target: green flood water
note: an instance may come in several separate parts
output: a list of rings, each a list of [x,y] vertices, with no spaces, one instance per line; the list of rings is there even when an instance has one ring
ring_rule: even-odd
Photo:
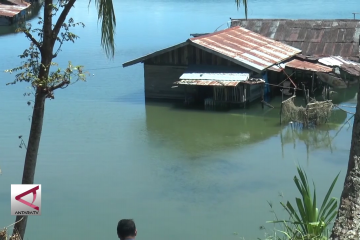
[[[87,8],[87,3],[80,3],[72,10],[75,17],[85,23],[87,28],[76,30],[81,37],[76,44],[67,44],[56,60],[64,66],[69,59],[75,64],[84,64],[91,75],[85,83],[78,83],[55,94],[55,100],[47,101],[43,134],[38,160],[35,182],[42,185],[42,215],[29,218],[26,239],[116,239],[116,224],[120,218],[133,218],[137,223],[139,240],[153,238],[161,240],[190,238],[199,239],[253,239],[264,236],[264,232],[258,229],[262,225],[271,230],[272,226],[264,223],[272,218],[267,202],[272,201],[281,214],[279,194],[291,200],[298,194],[292,179],[296,172],[295,164],[302,165],[315,182],[321,199],[337,172],[342,171],[333,195],[339,197],[348,161],[352,127],[352,120],[342,125],[350,116],[343,111],[335,110],[329,124],[314,131],[300,131],[290,126],[280,126],[279,121],[280,96],[270,102],[275,108],[271,110],[256,103],[248,109],[240,109],[223,112],[185,109],[168,102],[145,102],[143,90],[143,66],[140,64],[126,68],[121,67],[122,63],[159,49],[176,44],[188,38],[190,33],[212,31],[233,16],[240,16],[232,1],[136,1],[116,1],[115,6],[118,18],[115,59],[111,61],[106,59],[100,47],[100,37],[95,10]],[[31,110],[26,103],[29,98],[22,95],[27,89],[27,85],[4,86],[13,79],[13,75],[0,72],[0,189],[0,226],[7,226],[15,219],[10,214],[10,184],[20,183],[25,151],[19,148],[19,135],[28,136]],[[253,18],[312,18],[315,14],[320,18],[350,18],[358,3],[353,0],[347,1],[339,12],[339,3],[326,3],[321,0],[315,2],[322,8],[313,11],[314,1],[306,0],[296,5],[279,1],[272,3],[273,9],[266,8],[266,1],[251,1],[250,13]],[[21,34],[0,35],[1,53],[0,69],[8,69],[20,63],[17,57],[29,43]],[[356,86],[350,90],[339,90],[334,101],[343,105],[356,105]],[[295,6],[298,10],[296,14],[291,11]],[[354,108],[343,107],[352,113]]]

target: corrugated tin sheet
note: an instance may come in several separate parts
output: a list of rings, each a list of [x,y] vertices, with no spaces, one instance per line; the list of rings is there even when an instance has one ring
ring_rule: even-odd
[[[333,56],[335,57],[330,57],[320,58],[318,61],[323,64],[329,66],[340,66],[344,64],[347,64],[358,65],[360,64],[355,62],[349,61],[339,56]]]
[[[228,81],[204,80],[181,80],[176,82],[175,83],[175,84],[186,85],[193,85],[210,86],[231,86],[235,87],[242,81]]]
[[[5,0],[5,1],[15,5],[22,6],[30,6],[30,3],[29,3],[24,0]]]
[[[0,4],[0,16],[11,17],[13,17],[18,14],[23,10],[29,7],[31,5],[28,3],[24,2],[19,5],[14,5]]]
[[[258,78],[250,78],[249,80],[241,82],[241,83],[250,84],[257,84],[264,83],[266,82],[262,79]]]
[[[261,71],[275,64],[283,61],[301,52],[301,50],[282,43],[253,32],[241,27],[234,27],[225,30],[202,36],[190,39],[191,42],[220,54],[231,58],[237,61],[240,65]]]
[[[360,77],[360,65],[347,64],[343,64],[340,68],[344,71],[350,74],[351,75],[355,76]]]
[[[180,78],[180,80],[208,80],[227,81],[244,81],[248,80],[250,75],[247,73],[184,73]]]
[[[320,64],[314,63],[309,62],[296,59],[286,63],[285,66],[288,67],[303,70],[317,72],[332,72],[333,69],[329,67],[324,66]]]
[[[359,57],[360,20],[296,20],[274,19],[253,19],[249,20],[239,19],[231,19],[231,27],[240,26],[269,38],[276,40],[302,50],[302,54],[307,55],[324,56],[328,56]]]
[[[241,82],[246,81],[249,79],[250,75],[247,73],[209,73],[203,72],[205,73],[191,72],[185,72],[184,74],[180,76],[180,81],[174,82],[177,84],[189,85],[220,86],[236,86]],[[189,68],[191,69],[187,71],[190,71],[194,68]]]
[[[355,76],[359,77],[360,75],[360,63],[355,62],[347,60],[339,56],[335,57],[328,57],[319,59],[318,61],[323,64],[329,66],[335,67],[335,66],[352,75]]]

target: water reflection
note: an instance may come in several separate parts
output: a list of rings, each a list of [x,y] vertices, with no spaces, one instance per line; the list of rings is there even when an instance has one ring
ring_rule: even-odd
[[[344,89],[334,89],[333,91],[337,92],[331,96],[331,98],[334,104],[339,104],[344,102],[357,104],[357,94],[359,87],[356,83],[356,85],[352,85],[350,88]]]
[[[322,149],[328,149],[332,153],[335,148],[333,140],[336,138],[343,128],[347,123],[350,127],[350,122],[353,116],[350,116],[347,120],[348,114],[341,110],[334,110],[331,118],[329,123],[323,126],[317,128],[311,129],[304,129],[299,125],[295,123],[291,123],[285,128],[280,131],[280,136],[282,151],[282,156],[284,159],[284,145],[292,144],[295,150],[299,145],[304,144],[306,149],[307,157],[308,161],[310,152]]]
[[[184,153],[188,154],[190,158],[195,159],[206,155],[210,155],[209,152],[227,149],[233,149],[264,141],[274,136],[280,134],[282,149],[285,144],[294,144],[294,147],[302,141],[305,145],[308,152],[323,148],[333,150],[332,140],[340,126],[346,121],[347,113],[341,110],[334,110],[328,124],[311,130],[304,130],[294,124],[287,126],[280,126],[279,122],[280,98],[276,98],[270,103],[276,108],[272,109],[267,108],[261,109],[261,104],[254,104],[248,109],[239,109],[226,112],[208,111],[196,109],[188,109],[184,108],[179,104],[160,102],[146,101],[146,124],[149,140],[153,144],[163,144],[176,149],[181,149]],[[350,96],[351,94],[345,92],[344,96]],[[303,100],[298,97],[297,101],[301,102]]]
[[[181,109],[169,103],[147,102],[146,107],[146,125],[148,133],[149,141],[154,144],[161,139],[163,140],[158,144],[168,144],[177,149],[180,149],[194,158],[201,156],[209,151],[211,152],[231,148],[237,148],[241,147],[264,140],[278,134],[280,129],[278,115],[278,111],[271,111],[264,115],[264,111],[254,108],[247,110],[234,110],[226,113],[220,112],[196,110],[197,109]]]

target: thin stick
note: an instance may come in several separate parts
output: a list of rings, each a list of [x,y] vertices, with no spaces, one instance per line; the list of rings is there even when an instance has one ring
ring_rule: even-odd
[[[342,105],[338,105],[338,106],[352,108],[356,108],[356,106]]]
[[[23,220],[23,216],[20,220],[12,224],[11,224],[4,229],[6,229],[18,223]]]
[[[260,102],[266,105],[271,108],[275,108],[273,106],[263,100]]]
[[[304,91],[302,89],[291,87],[286,87],[275,85],[276,84],[265,83],[265,85],[273,86],[287,89],[295,89],[300,91]]]
[[[293,96],[292,96],[289,98],[281,102],[284,103],[296,97],[294,94]]]
[[[343,111],[347,113],[355,115],[353,114],[356,114],[345,110],[341,108],[337,105],[334,105],[334,106]]]
[[[346,124],[350,122],[349,121],[355,116],[353,114],[341,127],[337,132],[334,137],[333,137],[331,141],[334,140],[339,133]]]

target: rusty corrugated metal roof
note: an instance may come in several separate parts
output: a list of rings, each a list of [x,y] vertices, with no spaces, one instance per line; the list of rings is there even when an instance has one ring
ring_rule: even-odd
[[[351,75],[359,77],[360,75],[360,65],[347,64],[343,64],[340,68],[344,71],[350,74]]]
[[[204,48],[226,56],[236,60],[239,64],[249,68],[261,71],[275,64],[283,61],[301,52],[301,50],[266,37],[241,27],[234,27],[210,34],[189,39],[193,43],[198,46],[202,46]]]
[[[319,62],[325,65],[334,67],[334,66],[338,67],[344,71],[354,76],[360,77],[360,63],[355,62],[347,60],[339,56],[335,56],[337,57],[330,57],[322,58],[318,60]]]
[[[332,72],[333,69],[329,67],[321,65],[322,64],[312,63],[307,61],[297,60],[299,59],[295,59],[291,61],[286,63],[285,66],[288,67],[303,70],[317,72]]]
[[[15,4],[14,5],[2,4],[0,2],[0,16],[11,17],[13,17],[18,14],[23,10],[29,7],[30,5],[30,4],[25,2],[21,2],[21,5],[19,2],[19,5]]]
[[[353,62],[343,58],[339,56],[335,56],[331,57],[327,57],[318,59],[319,62],[325,65],[330,66],[340,66],[344,64],[348,64],[359,65],[360,63]]]
[[[330,56],[359,57],[360,20],[297,20],[275,19],[252,19],[248,20],[240,19],[231,19],[231,26],[240,26],[252,31],[302,50],[302,54],[306,55],[323,56]]]
[[[5,0],[5,4],[9,3],[14,5],[23,6],[30,6],[30,3],[29,3],[24,0]]]

